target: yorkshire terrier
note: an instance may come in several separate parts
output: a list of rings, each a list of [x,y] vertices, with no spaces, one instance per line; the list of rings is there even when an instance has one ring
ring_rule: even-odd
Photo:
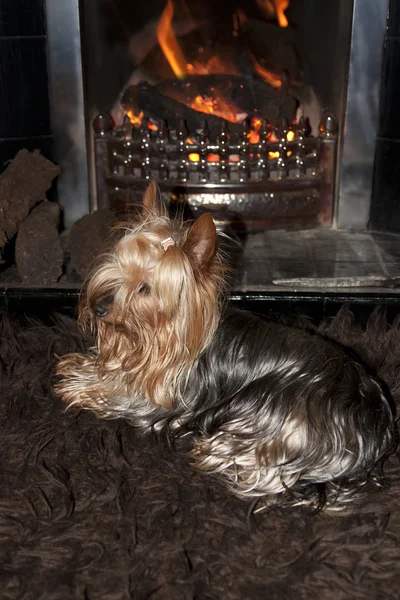
[[[170,217],[157,200],[157,187],[153,182],[145,193],[139,221],[123,227],[112,251],[104,255],[90,277],[80,305],[80,323],[90,325],[97,341],[86,354],[68,354],[58,362],[56,391],[67,404],[90,409],[104,418],[123,417],[142,429],[167,432],[173,438],[190,438],[192,456],[198,468],[209,473],[220,473],[234,493],[240,496],[262,499],[263,504],[311,504],[319,507],[344,508],[351,499],[360,495],[369,481],[380,482],[382,461],[392,450],[396,438],[395,421],[391,402],[379,381],[367,371],[357,358],[338,345],[314,333],[265,320],[249,312],[231,309],[226,301],[228,282],[226,261],[217,246],[217,231],[211,215],[203,214],[193,223]]]

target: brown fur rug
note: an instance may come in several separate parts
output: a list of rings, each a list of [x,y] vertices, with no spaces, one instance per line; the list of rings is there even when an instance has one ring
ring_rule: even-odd
[[[310,514],[306,509],[273,510],[249,516],[249,505],[231,496],[218,481],[193,471],[186,457],[175,453],[151,437],[144,437],[123,421],[100,421],[87,411],[67,410],[50,390],[55,355],[81,348],[84,343],[72,318],[60,317],[52,327],[32,322],[21,324],[4,317],[1,326],[0,363],[0,449],[1,455],[0,518],[0,597],[6,600],[126,600],[230,600],[365,599],[384,600],[400,598],[400,485],[397,481],[397,459],[388,464],[388,477],[393,480],[390,488],[370,494],[366,502],[349,515]],[[383,313],[374,313],[365,331],[356,326],[347,310],[320,327],[324,333],[355,349],[387,383],[396,402],[400,404],[400,319],[388,327]]]

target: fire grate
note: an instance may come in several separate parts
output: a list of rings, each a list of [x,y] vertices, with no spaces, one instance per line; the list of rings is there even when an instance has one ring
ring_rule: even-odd
[[[218,134],[210,135],[206,120],[195,132],[189,132],[183,120],[176,129],[168,129],[166,122],[156,123],[144,117],[139,127],[133,127],[128,115],[121,126],[115,127],[109,115],[98,115],[94,122],[97,189],[99,208],[110,206],[120,213],[137,200],[136,193],[142,190],[151,178],[158,179],[165,201],[186,202],[194,214],[209,210],[221,227],[228,225],[248,231],[260,230],[269,227],[297,228],[306,226],[331,225],[334,193],[335,162],[338,126],[334,116],[328,113],[321,123],[318,136],[311,136],[303,119],[293,125],[283,120],[279,127],[271,127],[265,120],[255,124],[245,121],[241,127],[232,131],[227,121],[223,120]]]

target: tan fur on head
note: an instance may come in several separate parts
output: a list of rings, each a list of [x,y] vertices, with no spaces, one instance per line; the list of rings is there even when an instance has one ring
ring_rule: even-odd
[[[118,379],[120,389],[114,391],[120,395],[133,388],[144,395],[151,404],[170,409],[177,394],[178,379],[188,373],[193,363],[211,341],[219,320],[221,295],[226,285],[225,278],[226,270],[216,250],[217,233],[211,215],[205,214],[192,224],[170,219],[157,201],[158,186],[152,182],[144,195],[141,222],[131,224],[112,252],[105,256],[89,280],[86,296],[81,307],[81,321],[89,320],[97,330],[98,365],[100,376],[105,377],[120,370],[124,376]],[[96,316],[96,308],[104,303],[107,314],[101,317]],[[170,238],[173,242],[165,246],[164,241]]]

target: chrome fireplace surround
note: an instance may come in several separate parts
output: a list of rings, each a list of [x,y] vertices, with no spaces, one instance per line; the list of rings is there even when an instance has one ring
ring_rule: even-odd
[[[128,119],[116,128],[107,114],[98,112],[88,81],[84,47],[88,42],[82,16],[89,5],[88,0],[47,0],[50,90],[57,157],[62,169],[58,190],[59,201],[64,207],[65,223],[67,227],[84,214],[105,206],[120,208],[134,200],[138,191],[142,192],[150,175],[158,179],[166,199],[177,202],[188,201],[193,212],[212,210],[217,220],[248,229],[260,229],[272,226],[286,228],[332,224],[343,229],[364,229],[368,221],[377,123],[381,62],[388,0],[347,0],[341,4],[350,20],[351,36],[343,42],[348,45],[346,75],[342,82],[332,81],[332,86],[342,85],[341,100],[338,112],[324,114],[318,134],[308,135],[301,120],[296,126],[281,122],[270,138],[269,124],[263,123],[257,144],[249,142],[248,124],[244,123],[240,132],[230,132],[229,125],[223,124],[217,136],[211,139],[206,124],[195,131],[188,131],[185,122],[172,130],[161,124],[156,131],[149,129],[146,114],[140,127],[134,129]]]

